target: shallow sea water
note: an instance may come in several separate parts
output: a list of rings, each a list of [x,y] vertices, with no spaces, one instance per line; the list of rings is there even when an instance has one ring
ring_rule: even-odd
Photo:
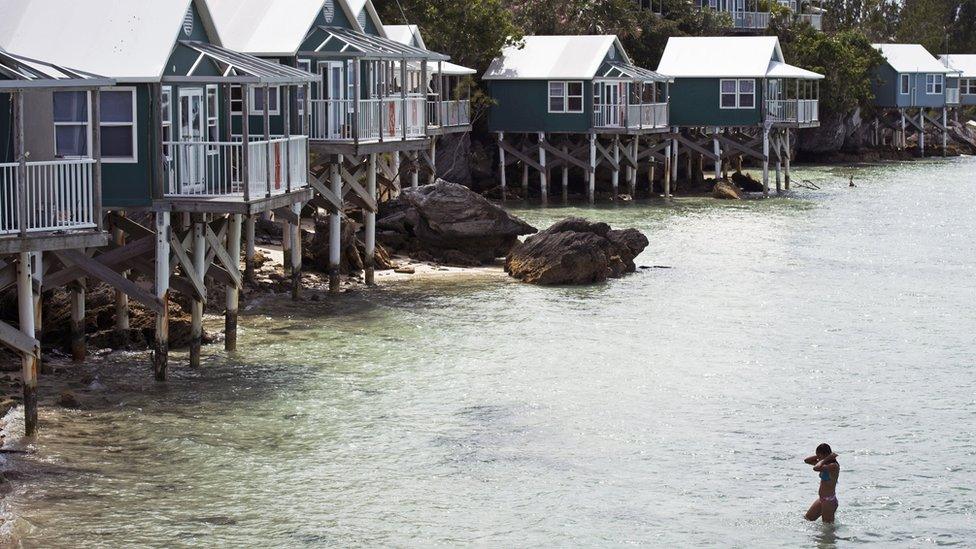
[[[185,355],[173,354],[173,381],[155,387],[143,358],[113,357],[104,365],[103,383],[130,396],[122,405],[103,412],[42,409],[43,430],[30,457],[13,465],[30,473],[3,503],[7,532],[29,546],[599,546],[846,547],[868,542],[884,546],[971,545],[976,543],[976,343],[976,216],[973,211],[976,159],[964,158],[867,167],[798,169],[796,177],[816,182],[822,190],[796,189],[786,197],[730,203],[699,199],[589,207],[512,208],[538,227],[573,213],[644,231],[651,243],[637,263],[650,268],[619,280],[587,288],[539,288],[496,277],[411,281],[296,307],[283,298],[265,314],[242,317],[241,356],[229,357],[213,346],[199,371],[185,369]],[[816,496],[817,476],[800,461],[825,440],[841,455],[838,525],[807,524],[801,516]],[[859,187],[846,187],[852,172]]]

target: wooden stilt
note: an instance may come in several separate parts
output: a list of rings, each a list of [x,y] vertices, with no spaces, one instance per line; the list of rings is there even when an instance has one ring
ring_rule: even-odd
[[[191,368],[200,367],[203,330],[202,326],[204,302],[202,296],[194,296],[191,305],[191,325],[189,363]],[[206,275],[206,242],[205,238],[206,218],[203,214],[194,214],[192,221],[192,236],[193,268],[201,279]]]
[[[245,280],[250,284],[255,284],[255,264],[254,260],[255,252],[255,219],[253,215],[247,215],[244,221],[245,253]]]
[[[342,230],[341,217],[342,213],[341,208],[336,211],[331,213],[329,220],[330,236],[329,241],[329,291],[333,294],[338,294],[340,290],[340,275],[339,270],[341,254],[341,228]],[[340,172],[340,167],[343,159],[342,155],[338,155],[337,160],[330,165],[330,179],[332,192],[337,196],[342,197],[342,184]]]
[[[431,172],[429,178],[429,183],[432,184],[436,182],[437,176],[437,164],[436,155],[437,147],[436,149],[437,136],[431,136],[430,152]]]
[[[119,344],[124,347],[128,344],[129,338],[130,323],[129,306],[129,299],[127,294],[120,290],[115,290],[115,310],[116,332]],[[115,244],[121,246],[125,246],[125,232],[116,226],[112,231]],[[129,277],[129,271],[122,271],[122,277]],[[120,212],[119,215],[124,217],[125,214]]]
[[[783,156],[785,172],[784,177],[785,188],[788,192],[791,187],[791,176],[790,172],[791,168],[791,151],[790,136],[791,130],[787,128],[784,133],[784,147]]]
[[[671,181],[673,182],[677,181],[678,173],[678,169],[679,147],[677,139],[673,139],[671,147],[672,156],[671,165]]]
[[[948,141],[948,112],[947,108],[942,108],[942,129],[941,133],[942,141],[942,156],[945,157],[947,156]]]
[[[590,204],[595,204],[596,171],[597,164],[596,147],[596,133],[589,133],[589,158],[591,170],[588,176],[588,200]]]
[[[291,224],[287,219],[281,220],[282,234],[283,270],[286,275],[290,273],[291,267],[289,259],[290,257],[293,244],[292,239],[293,233]]]
[[[43,260],[44,256],[44,252],[32,252],[33,271],[32,278],[33,295],[32,297],[35,322],[34,326],[35,338],[41,343],[43,330],[42,305],[42,294],[44,270],[44,265]],[[37,363],[39,371],[42,375],[51,373],[42,360],[40,354],[38,354]]]
[[[564,162],[563,166],[561,170],[562,182],[562,199],[563,203],[568,202],[569,168],[569,164]],[[562,148],[564,154],[568,155],[568,147],[564,145]]]
[[[638,171],[636,167],[632,166],[631,165],[628,179],[629,193],[632,199],[636,198],[637,190],[637,183]],[[634,136],[631,143],[632,151],[632,156],[634,163],[638,163],[639,151],[639,143],[640,139],[638,136]]]
[[[392,153],[393,157],[393,164],[394,172],[396,179],[399,183],[394,188],[399,189],[402,185],[403,180],[400,175],[401,169],[401,160],[399,151]],[[399,195],[398,190],[395,194]]]
[[[71,348],[72,358],[74,362],[84,362],[86,355],[85,322],[86,309],[85,305],[86,293],[86,282],[83,277],[69,284],[71,310],[70,333]]]
[[[301,213],[303,205],[299,202],[291,206],[293,212],[298,222],[291,224],[292,236],[292,248],[290,256],[286,260],[291,262],[291,273],[292,283],[291,294],[293,300],[298,300],[300,296],[302,267],[303,250],[301,236]]]
[[[225,328],[225,351],[230,352],[235,352],[237,348],[237,331],[239,304],[239,288],[234,284],[227,284],[226,291]],[[243,218],[243,214],[233,214],[230,219],[226,244],[226,249],[230,257],[239,264],[241,252],[241,242]]]
[[[33,293],[31,278],[31,254],[27,252],[19,253],[17,268],[18,307],[20,330],[25,336],[36,342],[34,321],[35,319]],[[25,435],[34,436],[37,430],[37,387],[38,367],[37,362],[40,355],[40,348],[35,344],[29,353],[26,349],[21,351],[25,426]]]
[[[375,247],[376,225],[376,212],[368,209],[365,213],[365,281],[367,285],[375,285]],[[369,155],[367,177],[367,191],[369,195],[374,201],[377,199],[376,192],[377,155],[374,153]]]
[[[528,200],[529,188],[528,189],[529,182],[529,165],[523,162],[522,167],[521,184],[523,195],[523,200]]]
[[[920,156],[923,157],[925,156],[925,122],[924,109],[919,109],[919,148]]]
[[[905,109],[899,109],[900,115],[901,126],[900,145],[900,149],[905,150],[907,147],[906,119]]]
[[[539,162],[541,167],[540,174],[540,189],[542,204],[545,205],[548,203],[548,171],[546,165],[546,151],[543,146],[546,139],[544,131],[538,134],[539,154]]]
[[[169,259],[170,241],[170,213],[165,211],[155,213],[156,245],[155,270],[155,294],[162,304],[162,314],[157,313],[152,358],[154,376],[157,381],[165,381],[168,363],[168,314],[170,263]]]
[[[411,161],[411,188],[415,189],[419,187],[419,154],[417,151],[413,151],[410,155]]]
[[[499,172],[502,200],[506,200],[507,196],[506,165],[505,150],[501,145],[504,139],[504,132],[498,132],[499,152]]]
[[[776,153],[775,164],[775,175],[776,193],[781,195],[782,189],[781,168],[782,162],[781,155],[782,153],[780,143],[778,138],[774,138],[774,148]]]
[[[763,196],[764,198],[769,196],[769,127],[764,125],[763,130]]]
[[[673,168],[672,147],[674,142],[672,139],[672,144],[670,144],[665,147],[663,172],[664,194],[665,199],[671,199],[671,183],[673,175]]]
[[[611,180],[612,188],[613,200],[616,200],[619,195],[619,179],[620,171],[619,167],[620,159],[620,143],[619,136],[615,135],[611,145],[615,164],[612,168],[612,176]]]
[[[713,131],[713,151],[716,157],[714,164],[714,177],[717,182],[721,178],[721,171],[722,167],[721,154],[721,148],[719,140],[719,128],[715,127]]]

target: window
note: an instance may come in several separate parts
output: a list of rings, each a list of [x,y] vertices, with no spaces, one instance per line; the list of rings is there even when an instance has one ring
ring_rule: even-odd
[[[251,114],[260,115],[264,114],[264,87],[252,87],[250,95],[251,97]],[[275,115],[279,114],[279,87],[272,86],[269,90],[270,115]]]
[[[940,74],[926,74],[926,94],[931,95],[940,95],[944,93],[944,75]]]
[[[136,120],[135,116],[136,94],[135,88],[113,88],[101,92],[100,97],[101,123],[101,154],[103,161],[110,163],[132,163],[137,162],[136,144]]]
[[[562,81],[549,82],[548,112],[553,113],[583,113],[583,83],[579,81],[566,82]]]
[[[722,79],[720,82],[720,108],[725,109],[750,109],[755,108],[756,104],[755,93],[755,79]]]
[[[87,91],[66,91],[53,93],[53,107],[55,134],[55,155],[59,158],[75,158],[88,156],[90,135],[89,126],[89,96]]]
[[[231,113],[239,115],[242,114],[243,107],[242,88],[240,85],[232,85],[230,89],[231,93],[230,92]]]
[[[908,95],[910,92],[910,74],[900,74],[900,93],[903,95]]]
[[[966,79],[960,79],[960,93],[966,95],[976,95],[976,78],[970,78]]]
[[[164,144],[172,141],[172,86],[163,86],[161,92],[161,115],[162,139],[164,143],[163,150],[165,156],[170,157],[170,146]]]
[[[219,112],[218,89],[217,85],[208,85],[206,89],[206,113],[207,119],[206,140],[210,142],[220,142],[219,121]],[[219,152],[218,146],[212,145],[207,148],[208,154],[215,155]]]

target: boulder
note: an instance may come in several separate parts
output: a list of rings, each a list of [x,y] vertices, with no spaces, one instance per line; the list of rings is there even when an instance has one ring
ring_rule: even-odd
[[[635,229],[613,230],[605,223],[596,223],[580,218],[566,218],[514,247],[506,258],[505,269],[509,275],[525,282],[542,285],[589,284],[604,281],[608,278],[615,278],[636,270],[633,259],[642,252],[649,243],[646,237]]]
[[[731,182],[724,180],[719,180],[714,185],[712,193],[713,197],[717,199],[724,199],[737,200],[742,198],[742,197],[738,189]]]
[[[357,274],[363,271],[365,264],[365,242],[358,236],[363,226],[350,220],[343,223],[340,235],[340,262],[339,269],[341,274]],[[329,221],[325,218],[321,220],[316,220],[314,233],[303,233],[303,264],[309,268],[322,272],[329,272],[329,250],[330,230]],[[377,244],[374,251],[374,269],[379,271],[393,269],[389,253],[382,245]]]
[[[735,171],[730,177],[732,183],[739,189],[746,192],[762,192],[764,189],[762,182],[755,179],[749,174],[738,171]]]
[[[406,190],[397,198],[382,205],[377,222],[378,238],[393,251],[406,254],[416,259],[431,257],[436,260],[465,266],[483,264],[506,255],[518,242],[518,236],[534,233],[536,229],[462,185],[438,179],[434,184]]]

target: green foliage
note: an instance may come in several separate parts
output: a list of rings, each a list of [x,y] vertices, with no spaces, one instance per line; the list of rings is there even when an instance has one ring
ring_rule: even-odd
[[[820,100],[822,116],[832,113],[847,113],[856,108],[870,109],[874,98],[871,86],[874,72],[883,62],[883,58],[864,34],[858,31],[843,31],[832,34],[818,32],[807,26],[793,28],[780,35],[781,46],[785,57],[792,64],[822,74],[826,77],[821,83],[821,96]]]
[[[889,42],[894,40],[899,24],[901,4],[898,0],[824,0],[822,6],[826,11],[824,15],[824,31],[829,32],[834,32],[846,30],[860,30],[871,42]]]

